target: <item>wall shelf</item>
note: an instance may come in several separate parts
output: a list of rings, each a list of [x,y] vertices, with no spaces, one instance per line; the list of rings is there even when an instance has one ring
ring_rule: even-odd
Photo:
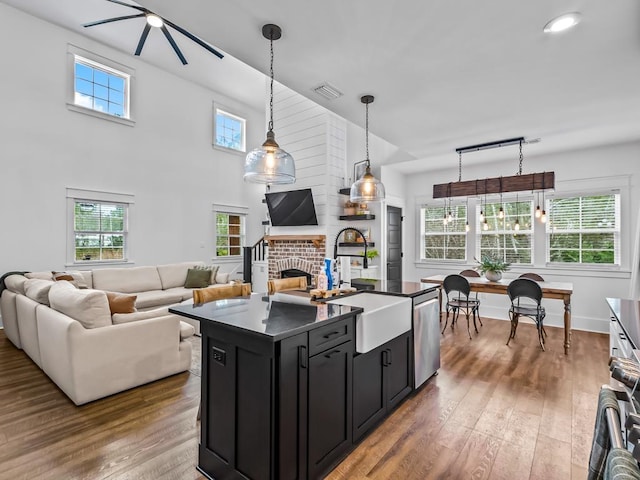
[[[339,241],[338,246],[343,247],[359,247],[364,248],[364,242],[340,242]],[[367,248],[375,246],[375,242],[368,241],[367,244]]]
[[[343,215],[339,216],[340,221],[341,220],[348,220],[352,221],[361,220],[372,220],[376,219],[374,214],[362,214],[360,215]]]
[[[350,187],[344,187],[346,188],[339,189],[338,193],[342,195],[350,195]]]

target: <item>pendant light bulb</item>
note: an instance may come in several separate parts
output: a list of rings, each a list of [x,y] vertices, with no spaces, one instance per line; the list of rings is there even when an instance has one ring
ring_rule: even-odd
[[[488,224],[486,220],[486,217],[485,220],[483,224],[483,230],[487,231],[489,228]]]
[[[469,222],[467,220],[465,227],[465,232],[467,232],[467,234],[470,230]]]
[[[541,223],[546,223],[547,219],[546,213],[545,210],[542,210],[542,212],[540,218]]]
[[[540,218],[541,216],[542,211],[541,210],[540,205],[537,205],[535,212],[535,218]]]
[[[502,205],[499,210],[498,217],[499,219],[503,219],[505,215],[504,216],[504,211],[502,207]]]
[[[517,218],[514,225],[514,230],[517,231],[521,230],[520,229],[520,226],[519,221]]]
[[[244,180],[249,182],[267,184],[289,184],[295,182],[295,163],[293,157],[279,146],[275,139],[273,128],[273,85],[274,81],[273,64],[273,41],[281,38],[282,33],[279,26],[271,24],[262,26],[262,33],[265,38],[270,41],[270,118],[265,142],[261,146],[248,153],[245,160],[245,167]]]
[[[480,222],[483,222],[485,219],[485,217],[482,209],[480,212],[479,218]]]
[[[364,175],[353,183],[350,190],[350,201],[354,203],[377,202],[385,199],[385,188],[381,181],[376,178],[371,172],[369,156],[369,129],[368,125],[369,121],[368,108],[370,103],[374,102],[374,96],[370,95],[365,95],[361,97],[361,101],[365,106],[365,129],[366,151],[366,167]]]
[[[452,222],[453,220],[452,212],[449,210],[448,214],[447,219],[448,222]]]

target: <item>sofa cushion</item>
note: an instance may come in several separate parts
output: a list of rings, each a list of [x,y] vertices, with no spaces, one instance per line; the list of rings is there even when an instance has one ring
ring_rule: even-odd
[[[165,290],[176,287],[182,287],[185,283],[188,269],[202,265],[202,262],[192,261],[194,262],[186,262],[156,266],[162,283],[162,289]]]
[[[25,274],[25,277],[29,279],[36,279],[53,280],[52,275],[50,271],[44,271],[42,272],[29,272]]]
[[[185,288],[204,288],[210,285],[211,273],[209,270],[195,269],[188,269],[186,279],[184,285]]]
[[[182,293],[178,292],[158,290],[153,291],[137,292],[136,309],[145,309],[150,307],[163,306],[178,303],[182,300]]]
[[[164,291],[166,292],[170,292],[181,296],[181,300],[192,299],[193,293],[193,289],[189,289],[184,287],[175,287],[177,288],[172,288]]]
[[[116,313],[112,315],[112,322],[114,325],[149,319],[153,318],[162,317],[168,315],[168,310],[165,306],[165,308],[158,308],[142,312],[137,311],[132,313]]]
[[[77,289],[70,285],[69,282],[62,281],[53,283],[49,291],[49,300],[52,308],[76,320],[86,328],[95,328],[104,327],[112,324],[108,300],[105,292],[97,290],[87,289]]]
[[[36,278],[32,279],[27,279],[24,285],[25,291],[25,295],[29,298],[41,304],[49,306],[49,291],[54,283],[52,280],[46,280]]]
[[[162,284],[156,266],[146,266],[144,267],[120,268],[113,268],[97,269],[93,271],[93,288],[95,289],[125,293],[134,293],[155,290],[162,290]]]
[[[124,294],[116,292],[105,292],[107,296],[108,301],[111,314],[123,314],[134,313],[136,310],[135,304],[137,297],[136,295]]]
[[[62,272],[52,271],[52,277],[54,281],[65,280],[71,282],[75,287],[83,289],[89,287],[83,275],[80,271],[64,271]]]
[[[192,336],[195,334],[195,328],[191,325],[183,321],[180,321],[180,339],[183,340]]]
[[[25,295],[25,284],[28,279],[22,275],[15,274],[7,276],[4,280],[5,287],[11,291],[15,293],[19,293],[20,294]]]

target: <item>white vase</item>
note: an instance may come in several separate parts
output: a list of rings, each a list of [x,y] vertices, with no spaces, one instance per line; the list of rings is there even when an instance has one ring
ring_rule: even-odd
[[[496,282],[502,279],[502,272],[489,271],[485,271],[485,276],[487,280]]]

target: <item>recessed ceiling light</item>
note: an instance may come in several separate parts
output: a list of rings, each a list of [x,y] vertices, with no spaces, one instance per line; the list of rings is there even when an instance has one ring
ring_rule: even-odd
[[[580,22],[581,16],[580,12],[572,12],[557,17],[549,21],[544,27],[543,31],[546,33],[558,33],[566,30],[571,28],[575,26]]]
[[[162,19],[158,16],[154,14],[147,14],[146,16],[146,20],[149,25],[153,27],[159,28],[163,26],[164,23]]]

